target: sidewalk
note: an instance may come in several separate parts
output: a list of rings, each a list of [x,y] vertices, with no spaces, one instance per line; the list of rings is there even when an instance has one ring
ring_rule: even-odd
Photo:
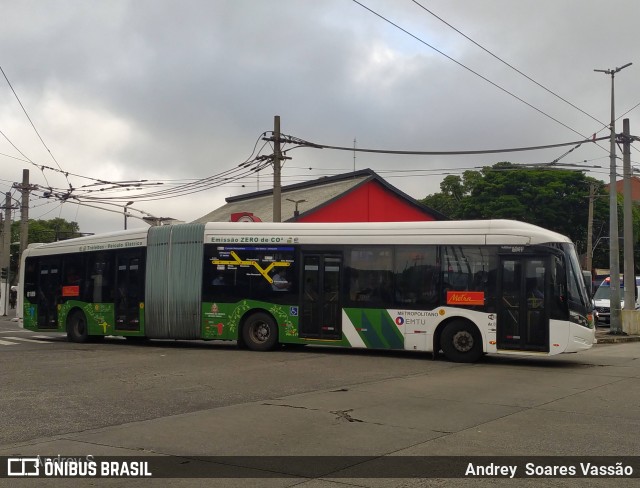
[[[611,335],[609,327],[596,327],[596,335],[597,343],[600,344],[623,343],[628,342],[635,342],[640,341],[640,336],[636,335]]]
[[[6,315],[0,315],[0,321],[6,321],[8,322],[13,321],[17,322],[16,313],[16,309],[8,309]]]

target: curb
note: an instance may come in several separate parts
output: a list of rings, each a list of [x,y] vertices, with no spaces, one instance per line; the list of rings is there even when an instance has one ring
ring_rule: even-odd
[[[640,342],[640,336],[632,335],[611,335],[607,333],[596,337],[597,341],[597,344],[627,343],[630,342]]]
[[[600,328],[596,330],[596,335],[597,343],[600,344],[624,343],[631,342],[636,342],[640,341],[640,335],[630,335],[625,333],[619,334],[611,334],[609,328]]]

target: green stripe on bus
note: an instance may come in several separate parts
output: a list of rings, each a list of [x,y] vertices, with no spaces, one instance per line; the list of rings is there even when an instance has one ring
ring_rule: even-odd
[[[375,309],[371,310],[361,309],[345,309],[345,312],[359,334],[367,348],[381,348],[404,349],[404,338],[395,325],[388,312],[384,309]]]

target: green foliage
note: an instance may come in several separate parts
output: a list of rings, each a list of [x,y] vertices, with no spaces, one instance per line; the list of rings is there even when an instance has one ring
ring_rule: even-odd
[[[604,194],[603,183],[580,172],[553,168],[528,169],[508,162],[499,162],[490,167],[485,167],[480,171],[465,171],[462,176],[448,175],[441,184],[441,192],[426,197],[420,202],[454,219],[512,219],[531,223],[557,232],[570,237],[578,246],[579,252],[585,252],[588,220],[589,186],[594,183],[596,195]],[[608,221],[608,199],[596,198],[594,202],[594,242],[600,232],[607,236],[608,230],[605,225]]]
[[[35,243],[47,243],[81,236],[77,222],[70,222],[60,218],[56,218],[49,220],[29,220],[28,237],[28,244]],[[20,221],[14,221],[11,227],[11,243],[10,270],[11,274],[10,279],[13,284],[17,281],[16,273],[18,266],[18,260],[20,236]]]
[[[47,243],[81,236],[77,222],[70,222],[60,218],[56,218],[49,220],[29,220],[28,243]],[[20,239],[20,222],[17,221],[12,223],[12,242],[18,242]]]

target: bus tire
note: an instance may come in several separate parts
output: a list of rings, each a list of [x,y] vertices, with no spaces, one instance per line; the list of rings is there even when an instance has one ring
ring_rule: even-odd
[[[446,326],[441,336],[440,346],[446,358],[454,362],[468,363],[477,361],[483,356],[483,351],[481,335],[477,328],[471,323],[462,320],[458,320],[450,323]]]
[[[251,314],[245,321],[242,330],[242,338],[244,343],[250,350],[259,351],[266,351],[274,349],[278,344],[278,330],[276,322],[269,314],[262,312]]]
[[[76,310],[69,315],[67,319],[67,337],[70,342],[85,343],[89,341],[88,328],[86,318],[83,312]]]

